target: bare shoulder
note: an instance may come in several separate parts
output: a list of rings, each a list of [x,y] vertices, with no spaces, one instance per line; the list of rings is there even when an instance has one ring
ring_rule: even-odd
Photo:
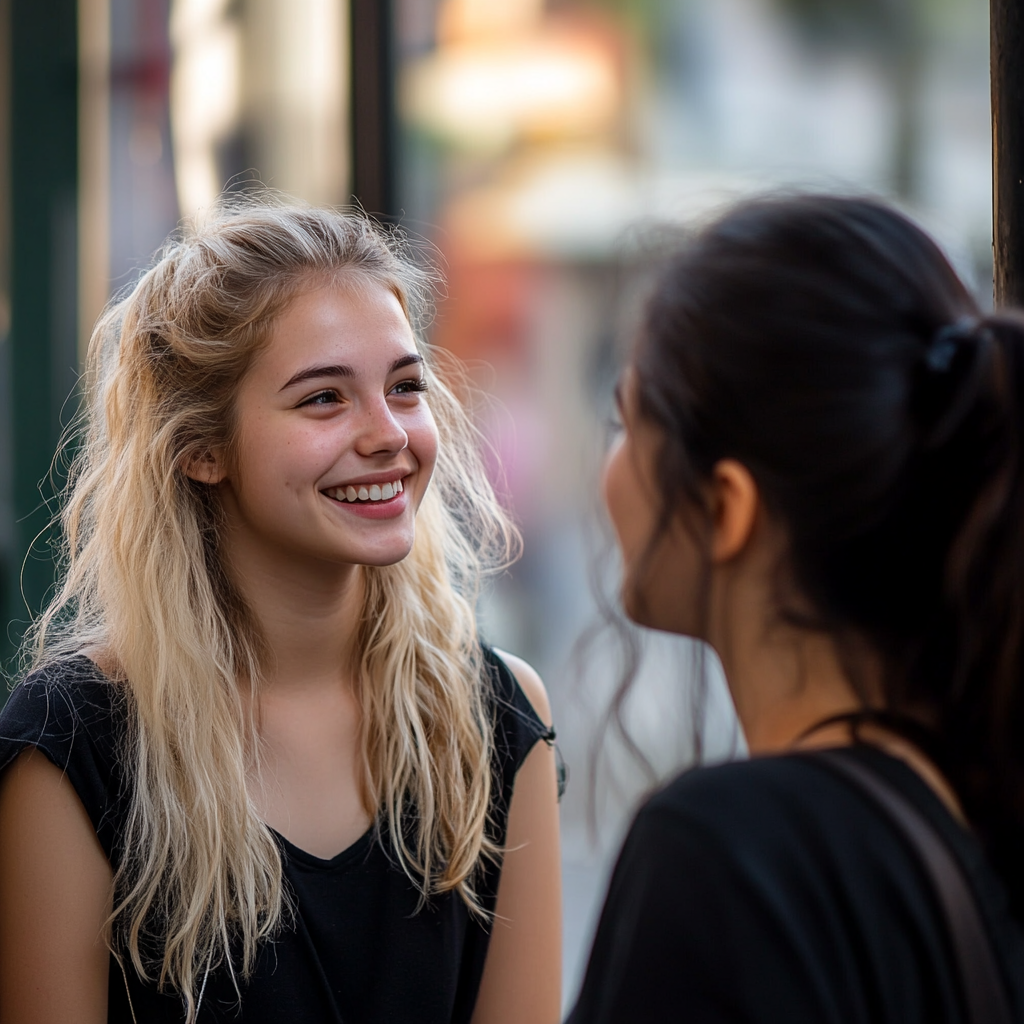
[[[100,1024],[107,1020],[107,983],[109,960],[106,923],[112,907],[112,872],[87,814],[66,774],[37,749],[28,746],[0,775],[0,998],[4,1024]]]
[[[544,684],[536,670],[524,660],[507,652],[495,648],[495,652],[505,663],[511,671],[536,712],[545,725],[550,725],[552,719],[549,698]]]

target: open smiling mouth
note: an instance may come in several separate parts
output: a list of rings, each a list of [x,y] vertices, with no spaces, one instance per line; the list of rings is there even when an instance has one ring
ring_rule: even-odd
[[[392,500],[404,491],[403,481],[399,478],[392,482],[385,483],[381,485],[352,485],[327,489],[323,493],[327,496],[340,502],[363,503],[377,503]]]

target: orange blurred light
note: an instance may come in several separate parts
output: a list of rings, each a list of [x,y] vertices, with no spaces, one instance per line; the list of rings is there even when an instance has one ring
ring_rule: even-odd
[[[501,36],[532,29],[543,19],[545,0],[444,0],[438,14],[438,38],[442,44],[449,44],[472,38],[479,39],[488,36]]]
[[[407,71],[402,84],[402,100],[405,117],[420,127],[470,147],[500,147],[521,136],[576,137],[604,132],[613,124],[621,105],[621,89],[616,62],[604,38],[575,26],[550,25],[503,40],[492,37],[445,46]]]

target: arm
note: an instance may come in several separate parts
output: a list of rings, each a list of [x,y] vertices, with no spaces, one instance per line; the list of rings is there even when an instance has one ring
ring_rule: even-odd
[[[66,775],[36,749],[28,748],[0,775],[0,1020],[5,1024],[106,1024],[109,952],[104,928],[112,906],[112,872],[87,814]]]
[[[482,980],[472,1024],[554,1024],[560,1019],[561,981],[561,886],[556,771],[553,748],[538,741],[517,773],[509,814],[507,843],[497,898],[496,915]],[[547,724],[551,719],[547,696],[540,678],[524,661],[502,652],[501,656],[512,671],[541,719]]]

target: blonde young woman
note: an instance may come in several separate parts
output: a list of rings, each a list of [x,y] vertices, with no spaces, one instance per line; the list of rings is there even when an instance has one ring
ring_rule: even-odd
[[[558,1019],[560,954],[556,787],[547,700],[537,675],[523,662],[480,646],[474,609],[478,577],[510,552],[511,530],[481,472],[465,415],[415,331],[426,282],[397,244],[361,216],[249,201],[224,208],[170,246],[128,297],[108,310],[93,335],[87,376],[88,420],[63,515],[67,556],[62,588],[35,628],[32,669],[0,716],[0,1016],[4,1024],[244,1020],[258,1022],[544,1022]]]

